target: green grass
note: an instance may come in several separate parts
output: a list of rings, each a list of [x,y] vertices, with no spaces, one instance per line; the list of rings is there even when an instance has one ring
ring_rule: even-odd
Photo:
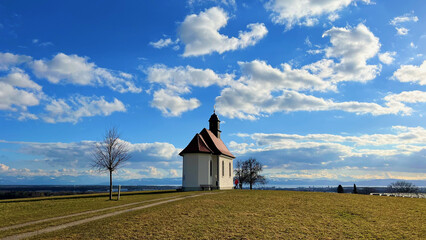
[[[221,192],[217,194],[182,200],[105,219],[47,234],[37,236],[36,239],[155,239],[283,239],[421,239],[426,237],[426,199],[399,198],[344,194],[279,191],[244,191],[234,190]]]
[[[145,191],[141,192],[122,193],[120,201],[112,201],[108,200],[108,194],[93,194],[66,196],[57,197],[35,198],[24,199],[2,200],[0,202],[0,227],[8,226],[38,220],[81,212],[100,209],[110,207],[136,202],[165,197],[185,195],[190,193],[179,193],[175,191]]]

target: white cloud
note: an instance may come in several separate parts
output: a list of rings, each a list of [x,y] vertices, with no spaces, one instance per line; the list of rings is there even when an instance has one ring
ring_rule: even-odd
[[[312,111],[324,111],[337,110],[360,114],[384,115],[385,114],[396,114],[400,113],[405,115],[409,115],[412,109],[401,103],[389,105],[387,102],[385,107],[375,103],[351,101],[345,102],[337,102],[301,93],[294,91],[284,90],[280,96],[273,97],[270,90],[257,89],[243,84],[235,85],[231,88],[226,88],[222,91],[220,96],[216,98],[216,110],[222,115],[232,118],[237,118],[254,120],[261,116],[267,116],[276,112]]]
[[[162,171],[153,166],[147,166],[147,169],[143,169],[139,171],[140,176],[136,177],[139,178],[147,177],[152,178],[161,178],[165,176],[164,171]]]
[[[31,113],[25,112],[21,112],[18,118],[19,121],[24,121],[28,119],[32,120],[36,120],[39,119],[36,115]]]
[[[309,49],[311,50],[307,50],[307,53],[314,55],[323,53],[325,51],[322,49]]]
[[[391,129],[393,133],[383,134],[366,134],[354,136],[347,135],[327,134],[309,134],[305,135],[293,134],[283,134],[279,133],[269,134],[262,133],[248,134],[238,134],[236,135],[245,138],[249,137],[255,141],[255,145],[245,145],[250,148],[256,147],[272,147],[271,149],[278,147],[280,148],[284,145],[290,148],[301,147],[305,147],[308,145],[300,146],[297,144],[311,144],[326,143],[343,144],[354,147],[366,147],[370,150],[374,150],[375,146],[389,147],[389,145],[394,145],[401,149],[400,146],[411,145],[425,145],[426,135],[426,129],[419,127],[393,126]],[[406,148],[406,153],[410,153],[414,150],[417,151],[420,149],[411,149]],[[353,150],[353,148],[349,148],[345,150]],[[241,149],[243,152],[247,150]]]
[[[95,64],[87,62],[88,58],[80,57],[76,55],[67,55],[62,53],[58,53],[53,59],[49,61],[41,60],[35,60],[32,67],[36,76],[40,78],[47,78],[51,82],[56,84],[62,81],[69,82],[74,84],[81,85],[94,85],[95,79],[93,73],[95,68]]]
[[[393,77],[391,77],[395,80],[399,80],[401,82],[406,82],[417,83],[421,85],[426,85],[426,61],[424,61],[420,66],[408,65],[401,65],[399,69],[393,73]]]
[[[176,169],[171,169],[170,172],[169,171],[171,177],[178,177],[179,175]]]
[[[195,98],[185,99],[179,96],[172,92],[162,89],[154,92],[154,96],[150,106],[157,108],[166,116],[171,116],[173,117],[180,116],[183,112],[190,111],[199,107],[201,104],[199,100]]]
[[[229,18],[226,12],[222,8],[214,7],[204,11],[197,15],[196,14],[188,15],[180,26],[179,31],[180,38],[185,45],[185,49],[183,55],[184,57],[193,56],[198,56],[208,54],[215,52],[222,54],[223,52],[246,48],[246,47],[254,45],[266,35],[268,31],[267,30],[263,23],[256,23],[248,24],[247,27],[249,31],[244,32],[240,30],[238,38],[234,37],[229,37],[218,32],[220,29],[226,26]]]
[[[324,15],[328,15],[329,20],[332,21],[336,20],[338,16],[337,12],[349,6],[352,3],[357,1],[355,0],[324,0],[320,1],[312,0],[270,0],[265,4],[265,8],[271,12],[272,21],[277,24],[281,24],[285,25],[287,30],[291,29],[295,25],[313,26],[319,22],[318,18]],[[367,0],[361,0],[367,4],[371,2]]]
[[[417,16],[416,16],[411,13],[408,13],[401,16],[396,17],[390,21],[390,24],[394,26],[396,26],[402,23],[409,22],[417,22],[419,20]]]
[[[328,18],[331,22],[333,22],[340,18],[340,17],[337,13],[333,13],[329,15]]]
[[[158,171],[157,168],[156,168],[152,166],[150,166],[148,170],[151,176],[155,177],[159,178],[157,177],[162,177],[163,175],[164,174],[160,174],[162,173]]]
[[[387,52],[379,54],[379,60],[383,63],[388,65],[393,63],[394,59],[394,57],[396,54],[396,52]]]
[[[131,74],[120,72],[114,73],[110,70],[96,67],[95,64],[87,62],[87,58],[82,58],[76,55],[57,54],[51,61],[37,60],[33,62],[30,56],[16,55],[9,53],[0,53],[0,70],[8,70],[7,74],[0,77],[0,110],[5,110],[12,111],[13,115],[20,121],[42,119],[47,122],[53,123],[58,122],[71,122],[76,123],[83,117],[96,116],[98,115],[107,116],[116,111],[126,111],[123,103],[117,99],[112,102],[105,101],[103,97],[86,97],[78,96],[67,100],[61,99],[55,99],[45,95],[41,86],[31,79],[29,75],[23,70],[16,66],[27,63],[33,68],[35,74],[39,77],[45,77],[53,83],[68,82],[80,85],[106,85],[115,90],[121,92],[138,92],[141,90],[136,88],[131,80],[134,78]],[[47,112],[43,114],[34,114],[27,111],[27,107],[40,105],[41,102]]]
[[[424,157],[426,150],[426,130],[421,127],[414,127],[396,126],[391,128],[391,133],[381,134],[346,135],[330,134],[311,134],[301,135],[297,134],[269,133],[236,134],[243,139],[243,143],[232,142],[229,144],[230,150],[236,154],[238,158],[257,157],[268,166],[267,172],[276,173],[284,171],[299,171],[315,178],[319,177],[308,173],[313,170],[323,170],[329,173],[335,169],[347,169],[346,175],[351,176],[375,172],[381,174],[388,172],[408,172],[412,174],[423,173],[426,168]]]
[[[46,143],[32,142],[6,142],[8,143],[20,145],[19,152],[30,155],[36,157],[37,161],[46,163],[50,166],[58,168],[67,167],[73,167],[84,168],[90,166],[90,162],[93,156],[93,151],[95,142],[91,141],[82,141],[80,142],[73,142],[69,143],[57,142]]]
[[[323,36],[329,36],[332,46],[325,49],[326,57],[331,58],[337,58],[341,60],[333,67],[335,72],[332,77],[333,81],[339,82],[342,81],[357,81],[364,82],[373,79],[378,75],[380,68],[376,65],[367,65],[367,60],[377,55],[381,45],[378,38],[362,23],[354,28],[338,28],[334,27],[323,34]]]
[[[147,70],[147,79],[150,83],[160,85],[162,89],[155,91],[153,100],[150,105],[160,110],[166,116],[179,116],[184,112],[192,110],[199,107],[201,104],[199,100],[195,98],[185,99],[180,96],[180,94],[189,93],[191,92],[191,87],[207,87],[214,85],[224,86],[230,83],[234,75],[226,74],[219,75],[210,69],[197,69],[190,66],[169,68],[163,65],[154,65]]]
[[[409,31],[410,30],[400,25],[409,22],[416,22],[419,20],[417,16],[416,16],[412,13],[408,13],[401,16],[396,17],[390,21],[390,25],[393,25],[397,31],[397,35],[407,35]]]
[[[156,142],[152,143],[129,143],[130,150],[133,155],[134,155],[132,161],[147,161],[146,156],[156,159],[169,160],[177,158],[178,154],[182,150],[177,148],[172,144],[165,142]],[[139,155],[139,154],[143,154],[144,155]]]
[[[125,112],[126,108],[122,102],[115,98],[113,102],[109,102],[104,99],[104,97],[91,97],[77,96],[71,98],[67,100],[61,99],[54,99],[50,100],[50,103],[46,105],[45,109],[47,113],[43,117],[42,115],[43,120],[50,123],[65,122],[77,123],[80,119],[84,117],[99,116],[108,116],[115,112]]]
[[[329,36],[332,46],[324,49],[326,58],[294,70],[287,64],[282,64],[283,70],[276,69],[262,61],[257,60],[247,63],[239,63],[242,73],[240,79],[222,90],[221,95],[216,100],[218,113],[231,118],[256,119],[261,116],[266,116],[276,112],[340,110],[359,114],[365,114],[369,113],[373,115],[392,114],[409,114],[412,110],[403,104],[388,106],[384,106],[374,103],[350,101],[346,102],[337,102],[297,92],[298,91],[336,91],[338,82],[351,81],[365,82],[373,79],[380,73],[380,67],[376,65],[368,65],[367,60],[377,55],[380,48],[379,40],[363,23],[354,28],[333,28],[325,32],[323,36]],[[337,63],[332,59],[338,59]]]
[[[29,75],[27,74],[22,70],[18,68],[13,68],[9,73],[9,74],[3,77],[0,77],[0,82],[2,82],[10,85],[16,87],[32,89],[39,91],[41,91],[42,87],[30,79]]]
[[[40,40],[38,39],[33,39],[32,42],[33,44],[43,47],[45,47],[53,45],[53,43],[51,42],[40,42]]]
[[[220,4],[224,5],[225,6],[232,6],[235,10],[237,6],[236,4],[236,0],[188,0],[188,5],[192,7],[195,5],[202,5],[206,3],[211,2],[217,5]]]
[[[9,170],[9,166],[8,166],[4,164],[1,164],[0,162],[0,171],[3,172],[4,172]]]
[[[171,68],[164,65],[155,65],[147,69],[147,80],[151,83],[159,84],[165,87],[169,90],[173,90],[174,92],[183,93],[190,91],[189,86],[202,87],[207,87],[215,84],[221,86],[229,84],[232,80],[233,75],[227,74],[220,75],[215,73],[212,69],[200,69],[194,68],[190,66],[182,67],[182,66]]]
[[[128,77],[124,77],[120,72],[117,73],[111,70],[97,67],[94,63],[88,62],[88,58],[75,55],[67,55],[59,52],[52,60],[36,60],[31,63],[31,67],[38,78],[45,78],[52,83],[56,84],[61,83],[67,83],[76,85],[107,86],[112,89],[121,93],[130,92],[137,93],[141,92],[141,89],[135,86],[133,82]]]
[[[40,97],[38,93],[24,89],[19,89],[5,82],[0,81],[0,110],[7,110],[18,111],[14,106],[20,107],[24,112],[28,106],[34,106],[38,105],[40,101]]]
[[[307,53],[314,54],[325,52],[325,58],[314,63],[303,66],[302,69],[307,70],[311,73],[325,80],[328,80],[334,83],[345,81],[350,81],[365,82],[373,79],[380,73],[381,69],[379,65],[368,65],[366,61],[377,55],[381,45],[378,38],[363,24],[360,24],[354,28],[338,28],[334,27],[328,31],[324,32],[323,37],[330,37],[331,46],[320,50],[311,50]],[[338,59],[336,61],[332,59]]]
[[[54,177],[69,176],[73,176],[74,177],[83,175],[84,171],[79,171],[75,169],[68,169],[66,168],[54,170],[34,169],[33,170],[26,168],[22,168],[18,169],[14,168],[10,168],[2,174],[6,176],[21,177],[19,178],[26,177],[51,177],[51,179],[54,179]]]
[[[336,168],[323,170],[312,169],[308,170],[290,170],[282,169],[277,173],[274,172],[268,175],[268,178],[273,181],[283,182],[280,179],[285,179],[284,183],[291,185],[293,184],[287,179],[296,180],[293,185],[300,185],[301,180],[307,184],[312,184],[312,182],[305,180],[337,180],[335,181],[331,181],[326,185],[338,183],[342,181],[351,182],[357,182],[365,180],[389,180],[394,181],[394,179],[406,180],[410,181],[415,180],[426,180],[426,174],[421,173],[388,171],[371,170],[367,169],[362,169],[355,167],[340,167]],[[371,184],[372,183],[367,183],[367,186]]]
[[[381,45],[378,38],[362,23],[355,27],[338,28],[334,27],[324,33],[323,37],[330,37],[331,46],[324,49],[326,58],[294,70],[289,64],[282,64],[281,69],[275,68],[260,60],[255,60],[251,62],[238,62],[241,69],[241,75],[238,80],[234,80],[234,75],[227,74],[219,75],[208,69],[196,69],[189,66],[170,68],[163,65],[155,65],[147,70],[148,81],[161,86],[163,88],[154,92],[154,98],[150,105],[161,110],[165,116],[179,116],[184,112],[197,108],[201,104],[198,99],[193,98],[185,99],[180,95],[191,93],[191,86],[200,87],[207,87],[215,84],[223,87],[221,95],[216,98],[217,109],[219,113],[231,118],[256,119],[262,116],[267,116],[276,112],[311,111],[324,111],[337,110],[362,114],[382,115],[387,114],[399,114],[410,115],[413,110],[402,102],[384,100],[382,105],[376,103],[352,101],[339,102],[302,93],[297,91],[336,91],[338,83],[344,81],[353,81],[364,82],[374,79],[380,72],[380,65],[368,65],[367,61],[377,55]],[[394,53],[388,52],[382,54],[381,59],[389,62]]]
[[[155,48],[160,49],[168,46],[177,44],[179,41],[179,39],[175,40],[177,41],[173,41],[169,38],[165,38],[167,39],[161,39],[156,42],[150,42],[149,44]],[[180,47],[176,45],[175,47]]]
[[[12,70],[16,78],[20,74],[20,78],[24,77],[25,73],[16,67],[17,66],[24,63],[28,63],[37,77],[41,78],[45,78],[52,83],[69,83],[77,85],[107,86],[114,90],[122,93],[127,92],[132,92],[136,93],[141,92],[141,89],[135,86],[132,80],[134,77],[130,74],[97,67],[94,63],[88,62],[88,58],[75,55],[67,55],[59,52],[52,60],[36,60],[32,61],[32,57],[23,55],[18,55],[10,53],[0,53],[0,71]]]
[[[407,28],[401,27],[397,27],[395,28],[397,31],[397,35],[407,35],[409,30]]]
[[[169,45],[170,45],[174,42],[169,38],[165,39],[161,39],[156,42],[150,42],[150,46],[151,45],[155,48],[162,49],[160,48],[167,47]]]
[[[318,76],[314,75],[303,69],[292,69],[289,64],[281,64],[282,71],[267,64],[263,61],[255,60],[251,62],[239,62],[240,67],[243,75],[239,81],[244,82],[259,88],[267,89],[276,91],[284,89],[303,90],[315,90],[319,91],[330,90],[335,90],[335,87],[330,82],[324,81]]]
[[[385,97],[384,99],[389,102],[396,102],[415,103],[422,103],[426,102],[426,92],[416,90],[414,91],[405,91],[398,94],[391,94]]]
[[[309,38],[309,37],[308,35],[305,39],[305,42],[304,42],[307,46],[312,47],[312,44]]]
[[[25,63],[31,61],[32,59],[31,57],[23,55],[19,55],[10,53],[1,53],[0,51],[0,71],[3,71],[11,69],[9,68],[23,63]]]
[[[15,144],[20,146],[17,151],[21,153],[33,156],[38,164],[47,164],[51,167],[60,168],[77,168],[82,169],[90,167],[90,163],[93,157],[93,152],[95,141],[85,141],[65,143],[61,142],[42,143],[36,142],[13,142],[0,140],[1,143],[6,144]],[[180,156],[178,154],[182,149],[177,148],[172,144],[165,142],[141,143],[134,143],[126,142],[128,146],[131,157],[124,167],[135,169],[145,168],[149,166],[153,166],[156,168],[181,168],[182,161]],[[2,166],[0,163],[0,171],[9,168],[6,166]]]

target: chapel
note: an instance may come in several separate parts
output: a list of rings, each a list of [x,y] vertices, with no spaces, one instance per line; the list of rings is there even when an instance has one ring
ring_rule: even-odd
[[[200,133],[197,133],[186,147],[178,154],[183,157],[182,191],[192,191],[208,189],[233,189],[233,160],[235,157],[228,149],[221,139],[220,120],[214,111],[209,120],[209,129],[203,128]]]

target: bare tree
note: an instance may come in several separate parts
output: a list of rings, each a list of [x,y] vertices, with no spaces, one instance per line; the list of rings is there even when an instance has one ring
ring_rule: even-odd
[[[266,183],[266,179],[264,176],[260,175],[260,171],[261,173],[263,169],[263,165],[254,158],[249,158],[249,159],[243,162],[242,167],[243,171],[245,171],[247,175],[245,181],[245,182],[249,184],[250,188],[250,190],[252,190],[252,186],[256,184],[264,184]]]
[[[113,172],[117,170],[121,165],[131,157],[129,153],[129,148],[126,142],[123,141],[119,138],[120,136],[116,128],[112,128],[107,130],[103,139],[102,142],[97,143],[93,154],[94,158],[93,157],[92,167],[102,172],[109,172],[110,176],[110,184],[109,199],[112,200],[112,176]]]
[[[238,184],[240,188],[241,189],[242,189],[243,183],[246,182],[247,174],[247,173],[243,167],[243,161],[242,163],[239,159],[236,163],[236,169],[234,170],[235,174],[235,175],[234,179],[238,180]]]
[[[417,193],[419,190],[419,188],[413,184],[409,182],[403,181],[397,181],[395,182],[390,184],[388,187],[387,191],[391,192],[392,193]]]

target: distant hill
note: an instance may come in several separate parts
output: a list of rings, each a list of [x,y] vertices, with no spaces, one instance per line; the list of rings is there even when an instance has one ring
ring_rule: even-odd
[[[43,176],[19,178],[7,176],[0,176],[0,185],[109,185],[108,177],[104,176],[60,176],[55,178]],[[358,186],[372,186],[370,187],[386,186],[393,182],[400,180],[401,179],[378,179],[349,181],[344,181],[325,179],[316,180],[308,179],[295,179],[273,178],[268,178],[267,186],[288,187],[303,187],[314,186],[318,187],[321,186],[325,187],[328,186],[332,187],[340,185],[347,186],[353,186],[354,183]],[[179,177],[173,178],[147,178],[124,180],[119,180],[119,178],[115,176],[113,180],[113,185],[129,185],[133,186],[140,185],[164,185],[181,186],[183,180]],[[426,180],[407,180],[419,187],[426,187]]]

